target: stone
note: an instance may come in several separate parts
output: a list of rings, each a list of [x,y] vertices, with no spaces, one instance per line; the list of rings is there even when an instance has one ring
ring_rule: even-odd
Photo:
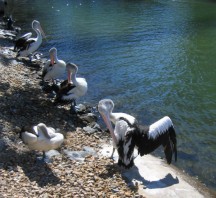
[[[90,127],[91,126],[85,126],[87,127],[83,127],[83,130],[88,134],[92,134],[97,132],[97,130]]]

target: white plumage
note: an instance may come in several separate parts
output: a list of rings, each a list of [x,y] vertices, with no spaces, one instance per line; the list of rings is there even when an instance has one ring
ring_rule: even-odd
[[[161,119],[154,123],[149,126],[149,134],[148,132],[149,138],[155,139],[161,134],[166,132],[169,127],[173,126],[173,124],[171,120],[168,116],[166,116],[162,118]]]
[[[71,100],[75,99],[75,100],[82,96],[84,96],[86,94],[88,87],[87,83],[85,78],[77,78],[76,76],[78,71],[78,67],[74,64],[73,63],[69,63],[66,65],[66,69],[68,73],[68,84],[72,84],[71,90],[70,88],[68,91],[69,92],[63,93],[65,90],[64,88],[59,90],[58,94],[60,94],[62,100]]]
[[[57,133],[54,128],[50,127],[48,127],[44,124],[43,123],[39,123],[38,125],[30,127],[23,127],[23,128],[20,133],[20,136],[22,140],[29,148],[29,149],[34,150],[43,151],[43,153],[50,150],[59,148],[63,142],[64,141],[64,137],[61,133]]]
[[[171,119],[167,116],[148,126],[146,125],[139,125],[134,117],[124,113],[113,113],[114,103],[109,99],[105,99],[100,101],[98,105],[98,109],[106,125],[109,130],[112,137],[113,143],[113,152],[111,156],[112,157],[116,147],[119,157],[118,164],[128,168],[132,167],[134,163],[133,153],[136,146],[138,150],[138,153],[142,156],[150,153],[162,145],[164,149],[165,156],[168,164],[171,164],[173,153],[175,157],[175,162],[177,159],[177,143],[176,134]],[[115,128],[112,127],[112,123],[115,124]]]
[[[128,157],[127,153],[128,154],[132,139],[129,139],[129,141],[125,142],[125,138],[127,135],[129,131],[130,133],[131,129],[126,121],[122,120],[118,120],[116,123],[114,131],[115,137],[116,135],[117,142],[122,142],[120,141],[124,142],[123,157],[122,162],[123,160],[126,165],[130,164],[132,157],[133,159],[133,153],[128,159]]]
[[[102,117],[106,125],[110,132],[113,142],[113,150],[111,156],[112,159],[115,149],[117,149],[117,145],[119,141],[119,140],[123,138],[125,134],[126,127],[121,121],[118,125],[117,121],[118,123],[120,120],[120,118],[125,118],[132,124],[134,124],[136,121],[135,117],[125,113],[113,113],[114,105],[113,101],[109,99],[102,99],[104,100],[100,100],[98,104],[98,110]],[[113,128],[111,122],[115,125],[115,131]]]
[[[58,59],[57,53],[57,49],[54,47],[49,50],[50,58],[51,59],[47,61],[43,69],[42,74],[43,80],[46,81],[58,79],[62,79],[64,76],[66,72],[66,65],[65,61],[61,60]]]
[[[75,64],[71,63],[67,63],[66,68],[68,75],[68,79],[66,83],[65,84],[65,80],[56,90],[57,95],[56,96],[55,102],[69,101],[73,102],[73,105],[71,107],[73,106],[74,108],[76,105],[76,100],[81,97],[85,95],[87,91],[88,87],[88,85],[85,78],[77,78],[76,76],[78,71],[78,67]],[[70,109],[74,111],[76,109]]]
[[[31,33],[28,33],[24,35],[19,39],[17,40],[14,48],[16,48],[17,44],[19,46],[18,49],[19,49],[18,54],[17,56],[26,57],[30,55],[36,51],[40,46],[42,42],[42,34],[45,38],[45,36],[44,32],[41,26],[39,21],[35,20],[32,23],[32,29],[36,32],[37,36],[38,37],[33,38],[29,38],[31,37]],[[22,44],[19,44],[20,43]]]

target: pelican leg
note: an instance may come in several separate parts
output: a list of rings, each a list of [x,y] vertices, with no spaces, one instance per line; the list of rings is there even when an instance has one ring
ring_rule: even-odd
[[[37,59],[39,58],[36,56],[41,54],[39,52],[35,52],[32,54],[32,58],[33,56],[36,60]]]
[[[43,153],[42,157],[38,157],[37,160],[37,162],[35,163],[42,164],[47,163],[51,163],[52,161],[52,159],[50,157],[46,156],[45,151],[43,151]]]
[[[41,157],[37,157],[37,161],[36,162],[37,164],[41,164],[46,163],[46,156],[44,150],[43,153],[42,157],[40,156]]]
[[[30,60],[31,63],[33,59],[32,57],[32,54],[28,55],[28,56]]]
[[[72,100],[70,109],[70,113],[74,114],[78,113],[76,111],[75,105],[76,107],[76,103],[75,99],[73,100]]]
[[[75,108],[76,105],[76,100],[74,98],[73,102]]]
[[[45,151],[43,151],[43,158],[45,161],[46,156]]]
[[[112,153],[110,157],[110,159],[113,159],[114,151],[115,153],[115,148],[113,147]]]

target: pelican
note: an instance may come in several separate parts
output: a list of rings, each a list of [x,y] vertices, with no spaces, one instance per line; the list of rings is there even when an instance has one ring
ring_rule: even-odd
[[[32,34],[31,32],[25,34],[19,38],[16,42],[14,47],[14,51],[18,51],[17,57],[21,56],[22,57],[26,57],[30,55],[33,55],[31,54],[36,52],[36,51],[40,46],[42,42],[42,36],[45,37],[45,34],[41,26],[39,21],[35,20],[32,23],[32,29],[36,32],[37,36],[36,38],[31,38]]]
[[[42,151],[43,153],[43,159],[45,159],[45,152],[50,150],[59,148],[61,144],[62,144],[64,140],[64,136],[60,133],[57,133],[54,128],[50,127],[48,127],[43,123],[39,123],[38,125],[27,127],[23,127],[20,132],[20,137],[25,144],[27,145],[29,149],[34,150]]]
[[[118,134],[114,134],[113,128],[111,122],[115,125],[118,120],[123,117],[127,118],[128,121],[132,124],[136,123],[137,122],[135,118],[135,117],[132,116],[128,114],[124,113],[114,113],[112,112],[114,108],[114,104],[112,100],[108,99],[104,99],[100,101],[99,100],[98,109],[98,110],[102,117],[105,123],[111,134],[111,136],[113,140],[113,150],[111,155],[110,158],[113,158],[113,155],[115,151],[117,148],[118,140],[117,142],[116,136],[118,136]]]
[[[61,102],[72,102],[71,105],[71,112],[75,112],[76,100],[77,99],[85,95],[87,91],[88,87],[87,83],[85,78],[77,78],[76,76],[78,71],[78,67],[75,64],[71,63],[67,63],[66,68],[68,76],[68,79],[62,83],[61,84],[59,87],[55,86],[56,87],[55,91],[57,94],[55,100],[56,103]]]
[[[42,74],[43,80],[46,81],[52,80],[54,82],[55,79],[63,78],[64,75],[66,70],[66,64],[63,60],[59,60],[57,56],[57,49],[54,47],[49,50],[50,58],[51,59],[47,61],[43,69]]]
[[[111,134],[114,144],[117,149],[119,157],[118,164],[128,168],[132,167],[134,164],[133,159],[134,161],[133,153],[136,146],[138,150],[138,153],[142,156],[148,154],[152,152],[160,146],[163,145],[166,160],[169,165],[171,163],[173,154],[175,155],[175,161],[177,161],[177,152],[176,143],[177,145],[176,135],[173,124],[170,118],[167,115],[156,122],[148,126],[143,126],[139,125],[135,118],[128,114],[122,113],[113,113],[114,104],[112,100],[108,99],[104,99],[100,101],[99,100],[98,109]],[[115,128],[113,129],[111,122],[115,123]]]

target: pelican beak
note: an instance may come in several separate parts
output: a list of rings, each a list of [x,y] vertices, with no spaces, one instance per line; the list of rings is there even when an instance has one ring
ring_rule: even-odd
[[[68,83],[72,82],[71,81],[71,73],[72,72],[68,71]]]
[[[54,64],[54,57],[52,55],[50,58],[50,62],[53,67]]]
[[[114,129],[113,128],[110,120],[109,115],[107,115],[101,114],[102,117],[106,125],[109,130],[113,140],[114,144],[117,145],[117,140],[114,133]]]
[[[43,38],[45,38],[47,40],[45,33],[42,28],[43,27],[39,26],[39,29]]]

